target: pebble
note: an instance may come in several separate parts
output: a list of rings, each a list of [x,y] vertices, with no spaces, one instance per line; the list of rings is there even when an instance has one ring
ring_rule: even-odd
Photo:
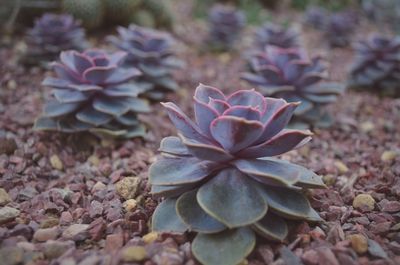
[[[382,211],[391,213],[398,212],[400,211],[400,202],[398,201],[389,201],[386,199],[381,200],[378,204],[381,208]]]
[[[351,246],[358,254],[363,254],[367,252],[368,248],[368,241],[366,237],[364,235],[360,234],[352,234],[354,235],[349,235],[348,238],[350,240]]]
[[[158,237],[158,233],[156,232],[151,232],[147,234],[142,237],[143,241],[147,244],[149,244],[155,241]]]
[[[40,227],[43,228],[50,228],[58,225],[59,224],[59,220],[60,219],[51,217],[46,219],[45,219],[40,223]]]
[[[103,183],[99,181],[97,182],[96,182],[94,186],[93,185],[92,190],[93,192],[106,189],[107,186]]]
[[[89,226],[88,224],[74,224],[70,226],[62,233],[62,237],[65,239],[70,239],[76,241],[80,241],[86,239],[88,235],[87,230]]]
[[[23,249],[15,247],[3,247],[5,248],[0,248],[0,258],[1,256],[0,262],[3,262],[0,264],[9,265],[14,265],[23,264]]]
[[[43,252],[46,258],[50,259],[55,259],[59,257],[63,254],[68,250],[72,248],[75,248],[75,243],[72,241],[60,241],[50,240],[43,244]]]
[[[385,162],[389,162],[395,159],[398,154],[398,152],[392,151],[384,151],[381,156],[381,161]]]
[[[367,121],[365,122],[364,122],[360,124],[360,128],[362,132],[367,133],[373,131],[375,127],[374,123],[370,122],[372,121]]]
[[[7,192],[2,188],[0,188],[0,206],[3,206],[10,202],[11,202],[11,198]]]
[[[147,258],[147,253],[145,248],[141,246],[131,246],[124,248],[121,252],[121,259],[125,262],[138,262],[142,261]]]
[[[124,242],[123,235],[118,233],[116,234],[107,235],[105,245],[105,250],[108,251],[114,251],[118,250],[122,247],[123,247]]]
[[[13,220],[20,215],[20,211],[14,208],[9,207],[5,206],[5,207],[0,208],[0,224],[5,223],[9,221]]]
[[[57,238],[59,236],[60,232],[59,228],[57,227],[53,227],[51,228],[45,228],[39,229],[35,232],[33,236],[34,240],[40,242],[44,242],[49,240],[53,240]]]
[[[60,219],[59,221],[60,225],[65,225],[70,224],[73,220],[73,218],[70,212],[69,211],[65,211],[61,213]]]
[[[307,265],[317,265],[319,260],[317,251],[310,249],[303,253],[303,255],[301,257],[302,261]],[[265,264],[270,264],[268,263],[267,263]]]
[[[338,170],[340,174],[344,174],[349,171],[348,167],[341,161],[335,161],[334,164],[335,166]]]
[[[98,157],[94,155],[91,156],[87,159],[92,165],[97,166],[99,165],[100,161]]]
[[[130,199],[126,200],[123,204],[123,206],[127,212],[133,211],[136,207],[137,205],[137,201],[134,199]]]
[[[373,197],[369,194],[360,194],[356,196],[353,201],[353,207],[362,211],[371,211],[373,210],[375,205],[375,201]]]
[[[9,155],[13,154],[16,149],[17,149],[17,145],[14,139],[10,139],[2,137],[0,139],[0,154],[4,154]]]
[[[53,168],[62,171],[64,167],[62,162],[60,158],[56,155],[52,155],[50,158],[50,163]]]
[[[116,190],[117,194],[126,200],[130,199],[134,199],[137,195],[140,186],[141,180],[139,177],[126,177],[120,181],[116,183]]]

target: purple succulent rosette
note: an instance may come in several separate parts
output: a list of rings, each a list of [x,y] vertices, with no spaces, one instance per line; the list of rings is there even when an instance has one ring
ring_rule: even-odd
[[[264,51],[255,53],[249,60],[250,72],[241,74],[242,79],[257,87],[263,95],[284,99],[290,102],[301,102],[300,106],[296,109],[294,122],[298,125],[305,126],[308,124],[319,127],[327,127],[331,125],[332,121],[330,115],[325,111],[324,106],[337,100],[337,96],[344,92],[344,86],[338,83],[326,82],[327,76],[326,68],[321,57],[314,57],[310,60],[301,48],[294,48],[286,49],[273,46],[267,46]]]
[[[283,48],[293,48],[299,46],[299,39],[298,41],[299,36],[298,32],[290,28],[285,28],[279,25],[271,23],[266,23],[260,27],[256,32],[255,41],[256,39],[256,45],[260,50],[264,50],[266,45],[271,45]]]
[[[35,122],[35,128],[41,130],[55,130],[69,133],[89,130],[96,133],[127,138],[145,135],[145,130],[136,117],[138,113],[145,113],[150,111],[147,102],[137,96],[144,91],[132,81],[140,75],[140,71],[135,68],[126,68],[120,67],[127,53],[119,51],[110,54],[102,50],[90,49],[81,53],[76,51],[65,51],[60,54],[60,61],[52,64],[56,77],[49,77],[44,80],[42,85],[53,88],[52,97],[46,104],[42,116]]]
[[[35,21],[34,27],[27,32],[27,39],[28,51],[26,55],[28,61],[34,63],[38,63],[38,61],[51,61],[57,58],[60,52],[64,50],[83,50],[87,45],[85,38],[85,33],[84,29],[80,27],[80,24],[72,16],[64,14],[55,14],[47,13]]]
[[[226,5],[216,5],[209,11],[209,20],[210,28],[209,37],[208,41],[212,48],[216,50],[228,50],[233,48],[235,42],[238,38],[241,31],[245,25],[246,19],[244,13],[236,9],[232,6]]]
[[[119,37],[111,36],[107,38],[115,47],[126,52],[127,56],[126,65],[135,67],[141,70],[143,74],[140,78],[140,82],[148,91],[143,95],[152,100],[159,101],[165,98],[167,93],[178,91],[179,87],[174,80],[172,75],[175,70],[183,67],[183,62],[177,59],[172,49],[173,41],[172,37],[168,33],[134,25],[130,25],[128,28],[118,27]]]
[[[382,95],[400,97],[400,37],[389,37],[377,35],[372,35],[366,40],[358,42],[355,46],[356,56],[351,68],[350,71],[348,83],[349,87],[362,90],[369,90]]]
[[[343,47],[347,46],[351,43],[351,39],[353,35],[356,25],[358,22],[358,18],[356,13],[351,11],[342,11],[344,12],[339,12],[331,15],[328,20],[325,31],[325,35],[331,47]]]
[[[303,167],[275,157],[302,146],[310,140],[312,133],[306,130],[285,129],[299,102],[287,103],[285,100],[265,97],[254,90],[242,90],[227,96],[215,87],[200,85],[196,90],[194,98],[195,121],[191,120],[181,109],[171,102],[163,103],[171,120],[178,131],[178,137],[172,136],[164,138],[160,145],[161,157],[150,166],[149,179],[152,195],[166,198],[155,210],[152,221],[152,230],[166,232],[179,232],[192,231],[198,233],[192,245],[193,253],[199,261],[205,264],[237,264],[252,251],[255,243],[255,232],[268,239],[282,241],[286,238],[288,231],[286,220],[322,221],[320,217],[312,207],[303,192],[304,188],[324,188],[325,186],[319,176]]]

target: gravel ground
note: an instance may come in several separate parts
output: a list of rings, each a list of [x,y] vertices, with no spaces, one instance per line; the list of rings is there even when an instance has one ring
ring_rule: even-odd
[[[50,74],[38,68],[24,69],[16,63],[15,48],[5,46],[0,49],[0,205],[0,265],[34,264],[87,265],[112,264],[197,264],[190,251],[191,234],[183,235],[157,234],[149,231],[149,220],[158,202],[152,199],[146,179],[148,166],[154,161],[160,139],[165,136],[174,134],[174,130],[160,106],[155,105],[153,114],[142,117],[152,131],[146,140],[136,139],[122,142],[99,139],[88,134],[66,135],[55,133],[34,132],[31,127],[35,117],[40,113],[43,101],[49,91],[39,85],[44,76]],[[310,191],[312,204],[326,222],[315,226],[302,223],[293,226],[291,235],[284,244],[276,244],[259,239],[257,247],[243,264],[303,264],[307,265],[400,264],[400,99],[383,99],[367,93],[355,93],[350,91],[330,107],[336,122],[333,128],[315,131],[314,139],[308,146],[284,155],[285,158],[308,167],[324,177],[328,189]],[[204,24],[194,22],[178,27],[177,32],[179,56],[187,62],[187,67],[175,75],[183,89],[176,95],[171,95],[171,99],[190,113],[192,92],[199,82],[219,87],[226,91],[249,87],[237,78],[244,67],[244,61],[238,52],[219,54],[199,52],[205,32]],[[352,49],[333,49],[327,58],[331,65],[332,80],[345,81],[345,70],[351,60]],[[328,52],[319,33],[307,30],[304,37],[312,54],[315,50]],[[244,48],[249,42],[250,32],[243,38]],[[188,37],[193,30],[201,33]],[[186,10],[188,6],[180,5],[181,10]]]

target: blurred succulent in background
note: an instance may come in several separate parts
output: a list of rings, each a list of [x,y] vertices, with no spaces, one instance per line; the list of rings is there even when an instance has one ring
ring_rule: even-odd
[[[228,50],[233,48],[235,42],[239,36],[240,33],[245,24],[246,20],[244,15],[241,11],[237,10],[232,6],[228,5],[218,5],[213,6],[209,13],[209,19],[210,29],[208,42],[212,49],[219,50]]]
[[[317,29],[321,29],[325,28],[326,22],[327,19],[329,15],[327,11],[323,8],[315,6],[309,6],[306,11],[305,14],[305,23]]]
[[[23,61],[30,64],[36,64],[45,61],[55,60],[61,51],[73,49],[78,50],[83,50],[87,45],[85,38],[85,33],[77,21],[75,21],[73,17],[69,15],[61,15],[48,13],[37,19],[33,28],[27,32],[27,52],[23,57]]]
[[[167,33],[134,25],[130,25],[128,28],[120,27],[118,29],[119,37],[110,36],[109,41],[117,48],[128,53],[126,65],[136,67],[141,70],[143,74],[139,79],[143,87],[148,91],[143,95],[152,100],[158,101],[164,98],[166,93],[175,91],[179,88],[172,76],[173,70],[182,67],[183,63],[176,58],[172,50],[172,37]]]
[[[356,24],[358,23],[357,19],[357,15],[351,11],[345,11],[333,14],[329,17],[324,34],[328,41],[331,47],[342,47],[347,46],[351,43],[351,38],[355,30]]]
[[[57,77],[48,77],[43,81],[43,85],[52,88],[52,98],[46,103],[42,116],[35,122],[35,129],[42,130],[55,130],[68,133],[87,131],[102,135],[127,138],[140,136],[144,136],[145,130],[137,118],[137,114],[151,111],[147,103],[137,97],[142,91],[132,80],[141,74],[137,68],[125,68],[121,67],[122,62],[126,56],[126,52],[117,52],[109,54],[104,51],[92,49],[80,53],[76,51],[65,51],[61,53],[59,62],[52,64]]]
[[[382,95],[395,96],[400,96],[400,37],[387,37],[375,35],[364,41],[361,41],[355,45],[356,55],[355,60],[351,68],[348,84],[350,88],[367,89],[377,92]]]
[[[218,88],[202,85],[196,89],[194,100],[195,122],[186,116],[179,107],[170,102],[163,104],[171,120],[177,129],[179,137],[170,136],[163,139],[160,145],[161,157],[149,168],[149,180],[152,186],[151,190],[154,195],[166,198],[155,210],[152,221],[152,230],[164,232],[179,232],[192,231],[198,233],[192,244],[192,250],[196,258],[203,264],[238,264],[251,252],[255,244],[255,232],[268,239],[279,241],[283,241],[288,233],[287,220],[322,221],[317,212],[313,209],[304,193],[302,188],[323,188],[324,184],[319,176],[303,167],[273,157],[303,146],[311,139],[311,131],[284,129],[299,103],[288,103],[282,99],[266,98],[254,90],[241,90],[226,97]]]
[[[381,26],[385,24],[392,28],[400,34],[400,1],[396,0],[362,0],[361,2],[362,8],[366,14],[367,17]]]
[[[277,46],[283,48],[290,48],[299,46],[299,42],[298,40],[299,34],[294,30],[289,28],[285,28],[279,25],[271,23],[266,23],[256,31],[256,44],[262,51],[268,45],[272,45]]]
[[[250,72],[242,74],[242,78],[258,88],[262,94],[278,98],[282,98],[290,102],[301,102],[300,106],[296,109],[293,126],[305,126],[307,124],[319,127],[327,127],[331,125],[332,121],[328,112],[323,107],[327,104],[337,101],[337,96],[343,92],[344,86],[337,83],[320,83],[327,78],[326,68],[320,57],[308,58],[304,50],[295,48],[289,49],[285,49],[272,46],[266,46],[265,51],[255,53],[250,59]]]

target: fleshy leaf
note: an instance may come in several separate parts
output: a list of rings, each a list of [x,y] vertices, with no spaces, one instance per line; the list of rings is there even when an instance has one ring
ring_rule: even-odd
[[[160,148],[157,150],[163,153],[165,153],[180,156],[191,156],[191,154],[186,147],[178,137],[173,136],[169,136],[162,139],[160,144]]]
[[[285,188],[264,186],[263,189],[264,193],[262,193],[264,197],[267,201],[270,209],[279,215],[289,219],[300,220],[319,221],[323,220],[315,212],[311,207],[309,202],[305,195],[300,192]]]
[[[288,227],[284,219],[274,214],[270,211],[268,211],[268,213],[259,221],[255,223],[252,227],[257,233],[266,238],[271,240],[283,242],[282,241],[287,237],[288,233]]]
[[[211,136],[210,130],[210,126],[211,122],[219,116],[218,112],[208,105],[204,103],[199,101],[195,98],[194,99],[194,110],[195,114],[196,122],[203,133],[208,136]]]
[[[79,108],[80,104],[78,103],[60,103],[54,100],[47,103],[44,108],[44,117],[57,117],[65,115],[71,113]]]
[[[214,120],[211,124],[210,130],[213,137],[217,142],[219,142],[224,149],[231,153],[234,153],[249,146],[259,138],[263,131],[263,126],[260,122],[256,121],[249,121],[242,118],[235,117],[231,116],[221,116]]]
[[[182,195],[182,194],[195,188],[197,184],[186,184],[184,185],[152,185],[151,188],[151,192],[152,196],[157,198],[164,197],[168,198],[175,197]]]
[[[123,100],[119,99],[102,97],[100,97],[94,99],[93,104],[94,109],[95,109],[101,112],[109,114],[115,116],[119,116],[129,111],[131,107],[127,105]]]
[[[187,192],[179,197],[176,204],[176,210],[178,215],[184,223],[188,226],[190,230],[201,233],[215,233],[220,232],[226,229],[225,225],[224,225],[212,217],[207,214],[200,206],[197,201],[196,196],[197,190]]]
[[[225,96],[222,94],[220,90],[214,87],[208,86],[201,84],[199,84],[199,85],[196,89],[194,97],[195,98],[200,102],[203,102],[204,104],[208,104],[211,97],[211,99],[225,100]]]
[[[177,214],[175,208],[176,203],[176,199],[170,198],[165,200],[159,204],[154,212],[152,219],[152,231],[162,232],[179,233],[183,233],[187,230],[187,226],[183,223]]]
[[[266,213],[268,206],[258,192],[254,182],[238,170],[230,168],[221,171],[204,185],[202,185],[197,194],[197,200],[201,207],[210,215],[230,228],[248,225],[260,220]]]
[[[76,118],[81,121],[87,123],[91,124],[95,126],[99,126],[107,123],[111,121],[113,117],[114,116],[95,110],[93,107],[89,106],[83,109],[77,113],[76,114]]]
[[[162,158],[158,160],[152,164],[149,170],[149,180],[152,185],[176,185],[193,183],[201,181],[212,173],[216,166],[213,164],[206,161],[202,161],[195,158],[187,157],[180,157],[178,158]]]
[[[291,167],[290,163],[281,162],[278,160],[272,160],[250,159],[241,159],[232,162],[233,165],[242,172],[265,184],[290,186],[294,184],[298,181],[300,173],[297,168]]]
[[[89,97],[89,96],[79,91],[75,91],[67,89],[53,89],[52,93],[53,91],[54,96],[59,102],[64,103],[72,103],[85,101],[90,98]]]
[[[264,111],[266,107],[266,103],[264,97],[258,92],[253,89],[254,90],[241,90],[236,92],[229,96],[227,100],[228,103],[232,106],[236,105],[245,106],[250,106],[254,108],[257,108],[260,112],[264,112]]]
[[[261,115],[260,111],[252,107],[244,106],[235,106],[230,108],[223,113],[223,115],[228,116],[233,116],[246,119],[247,120],[254,120],[259,121],[261,117]]]
[[[255,246],[256,240],[255,234],[251,229],[244,227],[236,229],[228,230],[219,233],[211,234],[198,234],[193,241],[192,250],[195,257],[204,265],[237,265],[250,254]]]

